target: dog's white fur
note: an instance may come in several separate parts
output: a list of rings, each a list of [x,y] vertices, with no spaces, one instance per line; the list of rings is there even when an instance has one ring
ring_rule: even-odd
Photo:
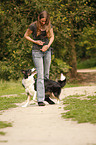
[[[26,79],[23,78],[22,83],[24,85],[26,93],[28,94],[28,98],[26,103],[23,105],[21,106],[23,107],[27,107],[29,104],[31,96],[32,98],[33,96],[33,101],[37,102],[36,101],[36,92],[34,88],[34,84],[35,82],[33,76],[36,74],[33,74]],[[36,70],[34,68],[33,67],[32,71]]]
[[[61,76],[60,80],[62,81],[66,79],[66,78],[63,74],[62,72],[61,74]]]

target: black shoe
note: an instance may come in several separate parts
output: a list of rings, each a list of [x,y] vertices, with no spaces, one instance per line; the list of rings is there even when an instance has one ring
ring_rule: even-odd
[[[46,105],[42,102],[38,102],[38,105],[40,106],[44,106]]]
[[[52,105],[56,103],[54,102],[48,97],[49,98],[45,98],[45,102],[46,101],[50,104]]]

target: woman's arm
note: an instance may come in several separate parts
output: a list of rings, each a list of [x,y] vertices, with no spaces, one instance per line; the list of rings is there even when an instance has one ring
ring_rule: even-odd
[[[45,45],[41,48],[43,49],[39,49],[44,52],[50,47],[54,40],[54,36],[53,29],[52,27],[50,31],[51,35],[48,45]]]
[[[44,45],[42,44],[46,43],[39,40],[33,40],[30,36],[30,34],[33,32],[29,29],[27,29],[27,30],[24,35],[24,36],[27,40],[39,45]]]

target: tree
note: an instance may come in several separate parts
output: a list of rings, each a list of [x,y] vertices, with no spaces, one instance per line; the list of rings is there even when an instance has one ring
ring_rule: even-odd
[[[1,32],[1,50],[0,61],[5,68],[10,70],[11,73],[13,71],[15,76],[19,77],[18,71],[16,70],[20,70],[23,68],[28,68],[32,66],[33,66],[33,64],[31,56],[32,43],[29,42],[24,39],[24,34],[26,30],[31,22],[36,20],[39,12],[43,11],[41,10],[46,10],[50,13],[50,17],[53,25],[55,35],[55,39],[53,45],[55,58],[60,59],[67,63],[71,67],[70,71],[72,77],[76,77],[77,71],[76,62],[77,64],[77,56],[80,56],[75,52],[80,52],[76,50],[81,50],[81,47],[85,47],[85,45],[81,45],[80,40],[81,42],[81,37],[85,35],[86,35],[83,39],[84,43],[88,37],[87,37],[87,33],[83,31],[88,31],[87,27],[91,29],[92,26],[93,28],[93,24],[96,19],[95,1],[93,0],[92,1],[88,0],[55,0],[57,1],[51,0],[29,0],[16,0],[18,1],[10,0],[6,0],[6,4],[5,1],[1,0],[2,4],[0,7],[0,12],[1,16],[0,20],[1,22],[0,26],[2,31]],[[88,48],[90,44],[86,43],[88,44],[87,48]],[[84,32],[84,35],[82,33]],[[92,50],[91,48],[90,51]]]
[[[80,49],[78,50],[77,48],[77,52],[79,53],[78,57],[79,59],[82,58],[96,58],[96,20],[93,25],[92,23],[92,26],[89,26],[89,25],[83,29],[82,33],[79,38],[78,40],[77,47],[79,46]]]
[[[76,0],[64,0],[66,1],[60,0],[62,1],[58,1],[58,8],[57,6],[58,11],[51,11],[54,13],[55,17],[53,17],[53,21],[55,25],[56,29],[56,42],[57,40],[56,47],[60,48],[56,50],[58,55],[55,55],[60,58],[60,56],[63,60],[67,60],[68,63],[72,68],[70,72],[72,77],[76,77],[77,73],[77,69],[76,65],[77,61],[76,62],[77,57],[76,50],[76,45],[79,39],[79,38],[82,34],[83,29],[89,24],[91,27],[96,15],[94,6],[93,8],[92,5],[92,3],[90,3],[90,0],[89,1],[85,0],[81,1],[81,0],[74,1]]]

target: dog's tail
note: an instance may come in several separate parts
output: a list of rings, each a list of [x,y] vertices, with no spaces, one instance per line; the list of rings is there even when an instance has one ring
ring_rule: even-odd
[[[58,82],[60,85],[62,89],[66,84],[66,78],[61,72],[61,78]]]

